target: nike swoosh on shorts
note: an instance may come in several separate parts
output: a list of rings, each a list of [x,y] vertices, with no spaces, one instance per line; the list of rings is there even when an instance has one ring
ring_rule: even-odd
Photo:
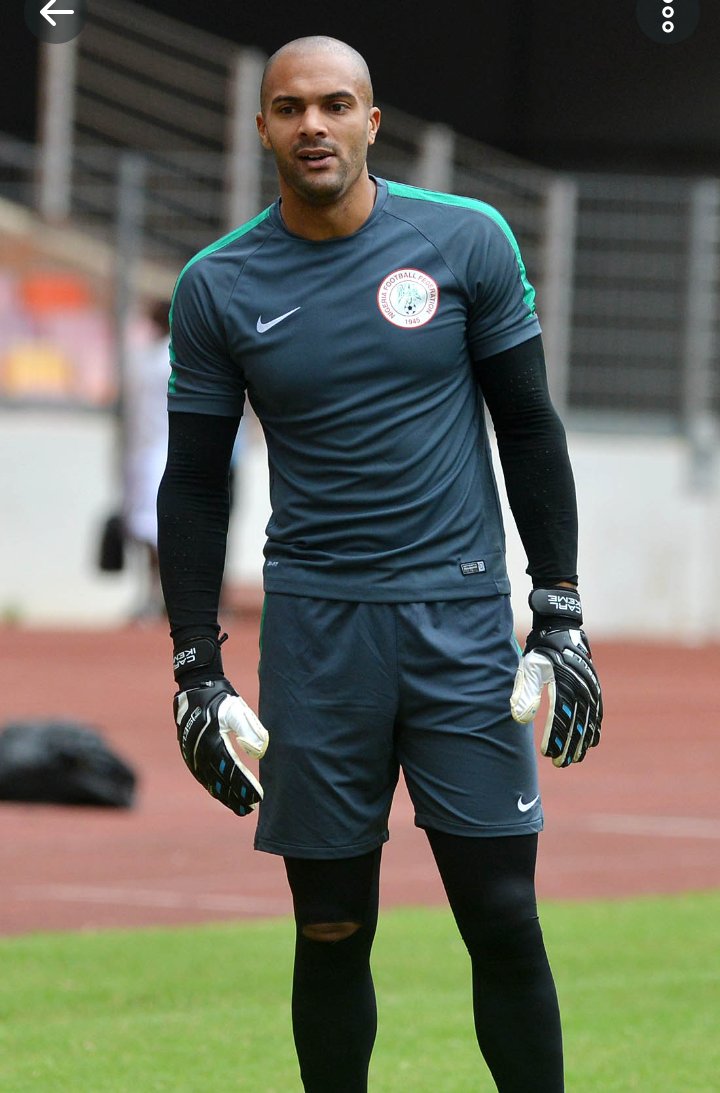
[[[526,812],[530,810],[539,800],[540,795],[538,793],[531,801],[527,802],[524,801],[522,796],[518,797],[517,806],[518,810],[522,812]]]

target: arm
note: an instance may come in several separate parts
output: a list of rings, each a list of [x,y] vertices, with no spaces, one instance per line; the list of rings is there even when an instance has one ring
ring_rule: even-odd
[[[559,767],[583,760],[588,748],[599,743],[602,717],[602,697],[592,661],[589,643],[583,630],[581,601],[574,589],[577,582],[577,511],[575,490],[564,429],[549,397],[541,338],[536,336],[521,344],[476,363],[476,376],[493,421],[510,506],[528,558],[528,568],[534,587],[529,600],[533,613],[533,624],[518,671],[511,701],[512,716],[521,723],[529,722],[538,710],[544,685],[548,686],[551,701],[540,750]]]
[[[174,675],[179,688],[174,700],[174,713],[182,757],[196,779],[215,797],[239,815],[246,815],[262,798],[262,788],[238,757],[233,740],[254,758],[263,755],[267,745],[267,731],[224,676],[217,615],[225,558],[229,511],[228,468],[239,419],[200,414],[171,412],[169,416],[168,462],[158,493],[158,552],[161,578],[174,644]]]
[[[550,399],[541,337],[538,335],[510,349],[476,362],[475,373],[493,422],[510,507],[528,559],[527,570],[535,586],[576,585],[578,523],[575,489],[564,429]]]
[[[171,635],[176,643],[198,636],[217,639],[219,634],[217,616],[225,559],[229,514],[228,475],[233,444],[240,418],[193,413],[170,412],[167,465],[158,491],[158,551],[161,580],[170,623]]]

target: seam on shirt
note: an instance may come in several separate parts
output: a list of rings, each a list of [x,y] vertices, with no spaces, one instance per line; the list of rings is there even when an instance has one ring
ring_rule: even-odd
[[[244,273],[245,268],[250,259],[256,256],[263,246],[265,246],[279,230],[278,226],[270,221],[270,229],[262,240],[258,241],[257,245],[248,253],[244,259],[235,279],[230,287],[227,299],[224,305],[221,315],[224,329],[226,316],[234,295],[237,284]]]
[[[216,240],[196,253],[184,266],[179,273],[174,286],[171,298],[168,319],[170,329],[169,352],[170,361],[172,366],[168,386],[168,393],[175,394],[176,387],[176,372],[175,365],[179,364],[174,351],[172,336],[172,330],[174,306],[180,282],[187,271],[205,257],[209,257],[240,239],[268,220],[273,206],[267,207],[254,217],[237,228]],[[225,327],[225,310],[217,312],[221,320],[224,342],[227,350],[227,337]],[[257,246],[262,246],[262,240]],[[231,292],[234,288],[234,281]]]
[[[535,301],[536,293],[533,285],[529,280],[518,242],[507,221],[499,211],[489,204],[478,199],[417,188],[398,183],[386,181],[389,196],[411,201],[418,201],[440,206],[466,209],[481,215],[501,232],[506,242],[511,246],[523,288],[523,300],[530,316],[536,314]],[[385,210],[405,223],[412,223],[393,210],[388,209],[386,204]],[[440,253],[437,245],[418,228],[421,235]],[[459,280],[441,253],[443,261],[455,278]]]
[[[417,224],[403,216],[397,212],[389,209],[386,204],[384,212],[411,228],[418,234],[435,250],[441,261],[453,278],[458,288],[464,293],[466,293],[466,288],[461,279],[450,265],[447,259],[437,243],[426,234]]]
[[[173,291],[170,310],[170,319],[172,319],[172,311],[179,284],[186,272],[200,260],[217,252],[247,234],[269,217],[272,206],[268,207],[244,224],[216,240],[199,251],[186,263],[178,275]]]

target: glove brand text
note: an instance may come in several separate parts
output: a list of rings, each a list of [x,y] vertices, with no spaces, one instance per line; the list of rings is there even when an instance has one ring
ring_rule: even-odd
[[[548,595],[548,602],[557,612],[581,614],[581,604],[578,598],[571,595],[567,596],[557,595],[552,593]]]
[[[173,657],[173,666],[175,671],[179,668],[195,662],[197,655],[195,646],[179,652]]]

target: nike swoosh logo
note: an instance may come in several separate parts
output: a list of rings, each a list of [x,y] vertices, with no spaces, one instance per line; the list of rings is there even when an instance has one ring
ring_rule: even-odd
[[[256,328],[259,333],[263,333],[275,326],[297,311],[302,308],[299,306],[268,322],[263,322],[261,316],[258,316]]]
[[[517,804],[518,810],[522,812],[526,812],[530,810],[539,800],[540,794],[527,803],[523,800],[522,794],[518,799]]]

